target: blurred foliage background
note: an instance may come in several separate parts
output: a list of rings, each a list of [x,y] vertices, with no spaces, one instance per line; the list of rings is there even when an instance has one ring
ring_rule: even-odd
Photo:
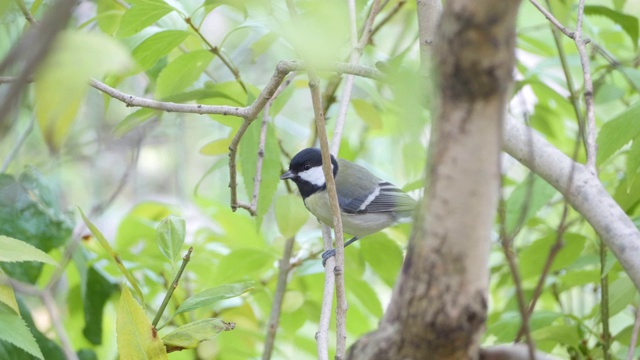
[[[116,316],[123,287],[129,284],[115,260],[115,252],[140,288],[144,300],[133,290],[150,320],[156,313],[189,246],[193,247],[190,261],[160,323],[165,322],[188,297],[227,284],[251,284],[224,293],[222,297],[174,317],[159,333],[161,339],[179,326],[214,317],[236,325],[194,349],[169,354],[172,359],[248,359],[261,358],[278,275],[278,263],[287,239],[295,238],[273,358],[286,359],[316,358],[315,343],[323,286],[320,225],[307,213],[291,185],[278,180],[293,154],[305,147],[317,145],[306,73],[289,74],[290,84],[275,98],[268,111],[251,124],[238,147],[239,201],[251,203],[262,121],[266,124],[263,168],[256,216],[230,207],[229,146],[243,120],[232,116],[177,113],[130,107],[85,84],[91,76],[127,94],[163,101],[244,107],[252,103],[270,79],[280,59],[304,59],[315,64],[347,60],[351,51],[346,1],[242,1],[98,0],[78,2],[67,29],[61,33],[11,113],[1,115],[0,234],[23,241],[49,254],[61,267],[0,257],[3,272],[11,278],[22,318],[46,360],[64,358],[65,340],[81,359],[112,359],[118,356]],[[530,325],[537,348],[565,359],[627,358],[639,301],[635,287],[583,218],[566,206],[560,194],[505,154],[503,190],[504,216],[497,219],[491,257],[491,292],[485,345],[507,343],[519,338],[520,316],[516,302],[514,277],[506,262],[500,233],[512,239],[526,298],[536,302]],[[377,175],[421,198],[431,120],[430,98],[419,72],[416,3],[391,0],[383,2],[360,64],[385,70],[391,80],[385,83],[356,76],[339,156],[367,166]],[[602,182],[632,218],[638,217],[640,137],[638,22],[640,2],[634,0],[590,1],[585,10],[584,34],[588,37],[599,133],[598,167]],[[508,114],[528,123],[554,145],[583,163],[585,157],[578,124],[584,117],[582,71],[574,42],[556,32],[534,5],[524,1],[518,18],[516,84]],[[375,328],[386,307],[405,252],[411,225],[401,225],[371,236],[346,249],[347,327],[350,342]],[[0,58],[4,58],[30,27],[19,7],[21,0],[0,5]],[[329,135],[333,132],[343,80],[334,73],[321,71]],[[41,357],[33,347],[0,332],[0,358],[23,359]],[[577,1],[565,0],[543,4],[569,29],[575,28]],[[169,215],[184,219],[184,233],[172,232],[163,240],[157,229]],[[38,21],[56,3],[52,1],[34,0],[23,3]],[[78,207],[104,235],[114,251],[106,250],[84,225]],[[357,0],[357,28],[363,27],[374,1]],[[0,96],[7,97],[17,66],[1,73]],[[183,245],[167,256],[157,244]]]

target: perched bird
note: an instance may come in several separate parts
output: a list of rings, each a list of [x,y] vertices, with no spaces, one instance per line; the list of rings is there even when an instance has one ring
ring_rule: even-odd
[[[394,185],[378,178],[371,173],[364,167],[342,159],[337,160],[331,155],[331,160],[344,232],[355,236],[345,243],[345,247],[363,237],[375,233],[404,219],[411,217],[416,206],[416,201]],[[281,180],[289,179],[296,183],[307,209],[323,223],[329,226],[333,226],[332,213],[322,166],[321,150],[314,148],[307,148],[295,155],[290,163],[289,170],[280,177]],[[324,265],[327,259],[335,255],[335,249],[325,251],[322,255]]]

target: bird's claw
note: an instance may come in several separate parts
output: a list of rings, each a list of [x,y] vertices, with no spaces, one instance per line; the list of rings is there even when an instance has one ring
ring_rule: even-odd
[[[323,267],[326,266],[326,261],[330,258],[336,255],[335,249],[331,249],[322,253],[322,263]]]

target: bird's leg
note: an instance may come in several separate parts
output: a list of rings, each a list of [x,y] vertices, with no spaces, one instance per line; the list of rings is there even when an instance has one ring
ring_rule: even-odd
[[[325,265],[327,260],[331,257],[335,256],[335,249],[331,249],[322,253],[322,263],[324,267]],[[344,248],[351,244],[360,239],[357,237],[353,237],[348,241],[344,244]]]

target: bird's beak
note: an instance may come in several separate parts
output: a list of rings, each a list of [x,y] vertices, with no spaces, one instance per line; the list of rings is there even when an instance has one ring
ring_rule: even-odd
[[[295,177],[295,173],[294,175],[291,171],[287,171],[279,178],[282,180],[289,179]]]

